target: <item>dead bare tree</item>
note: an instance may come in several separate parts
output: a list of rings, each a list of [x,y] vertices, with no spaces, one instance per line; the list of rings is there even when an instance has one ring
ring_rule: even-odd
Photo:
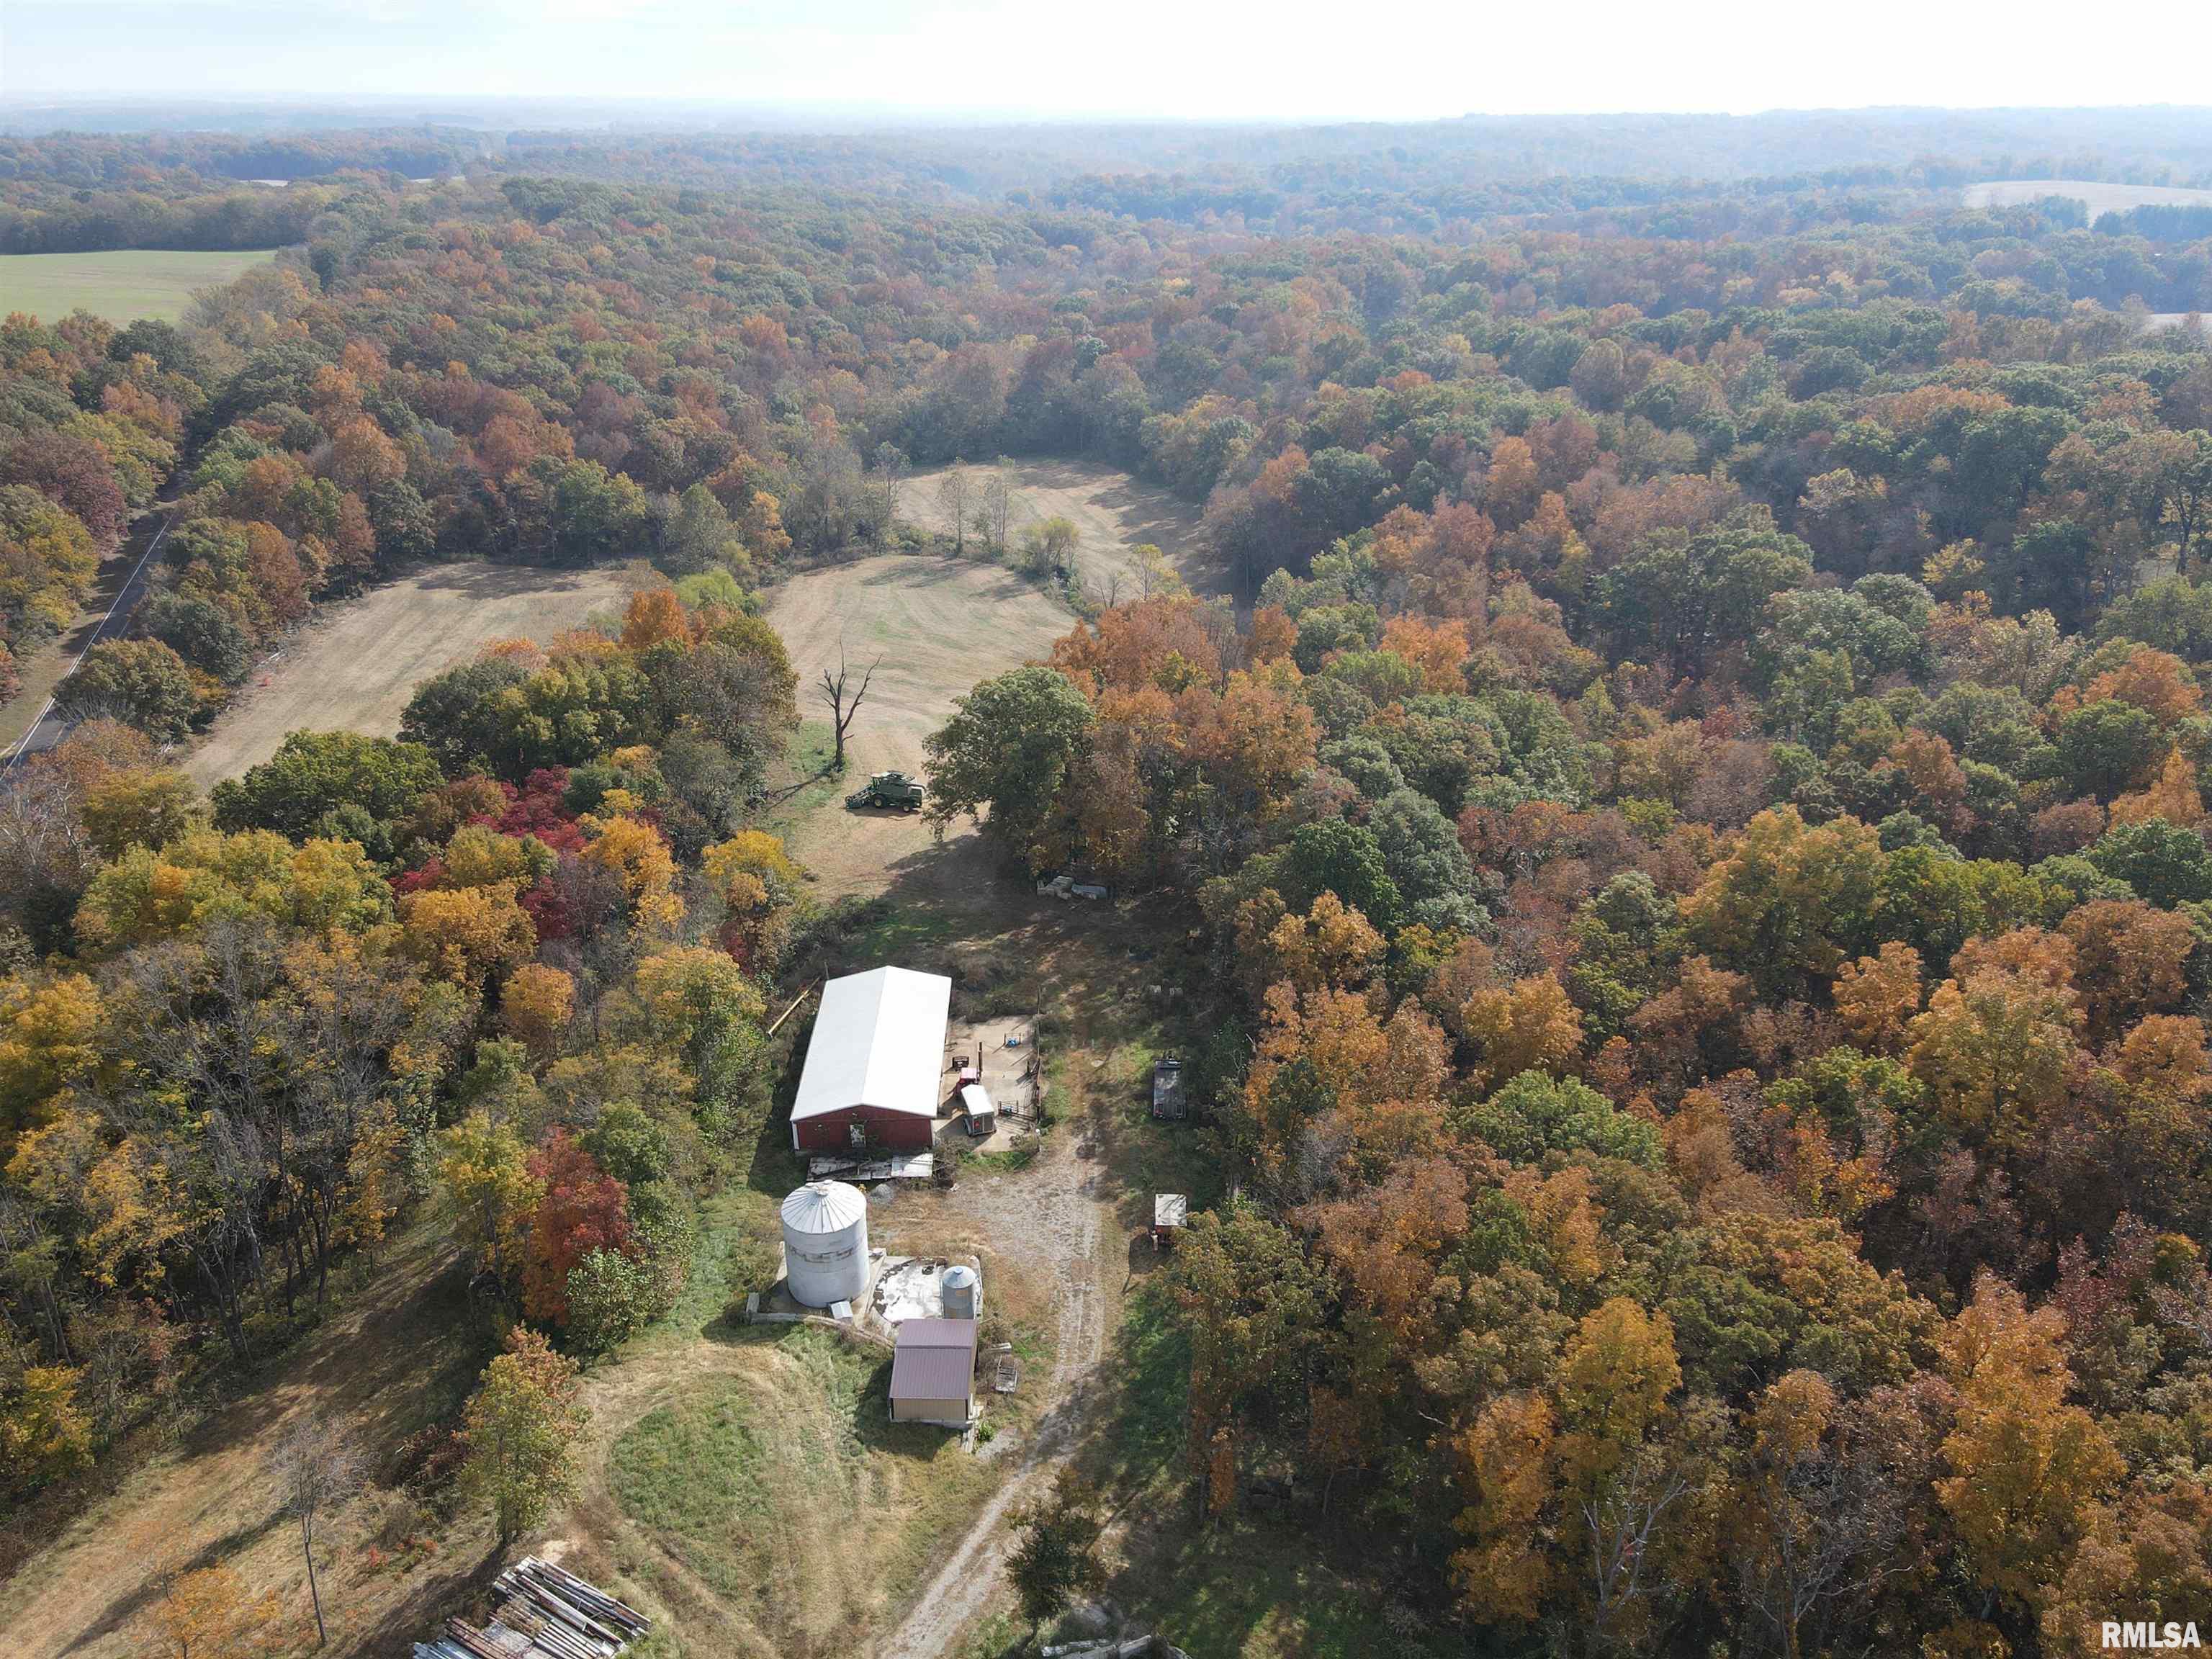
[[[325,1416],[311,1411],[281,1440],[275,1455],[285,1508],[298,1524],[320,1646],[328,1643],[321,1601],[314,1553],[321,1524],[360,1489],[363,1477],[361,1455],[342,1427]]]
[[[937,501],[940,512],[951,525],[956,541],[955,554],[964,554],[965,536],[972,493],[970,477],[963,464],[957,460],[939,482],[937,491]]]
[[[903,452],[889,441],[876,447],[872,458],[878,485],[882,493],[884,525],[887,535],[894,533],[901,508],[902,489],[908,469],[907,459]]]
[[[1013,469],[1010,461],[1001,458],[987,478],[983,490],[983,517],[988,521],[983,529],[988,539],[998,549],[1004,550],[1009,543],[1011,510],[1013,495]]]
[[[825,668],[822,674],[821,700],[832,710],[834,734],[833,767],[841,774],[845,765],[847,733],[867,691],[880,658],[869,665],[858,688],[848,690],[848,671],[844,651],[841,646],[839,665],[834,675]]]

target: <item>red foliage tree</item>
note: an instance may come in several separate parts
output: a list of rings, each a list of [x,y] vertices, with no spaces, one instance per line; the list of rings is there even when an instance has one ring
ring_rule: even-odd
[[[82,439],[52,431],[40,431],[23,437],[0,457],[0,484],[25,484],[38,489],[76,515],[103,546],[112,546],[121,537],[127,520],[127,506],[112,466],[99,448]]]
[[[530,1160],[531,1175],[544,1184],[544,1194],[533,1215],[523,1271],[523,1302],[526,1313],[533,1319],[564,1327],[568,1317],[567,1279],[571,1267],[596,1249],[610,1249],[629,1255],[634,1254],[625,1183],[603,1171],[593,1158],[568,1131],[558,1128]]]

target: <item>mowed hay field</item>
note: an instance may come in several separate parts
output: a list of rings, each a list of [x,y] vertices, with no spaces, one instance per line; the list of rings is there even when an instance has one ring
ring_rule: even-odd
[[[1965,187],[1964,204],[1971,208],[2005,206],[2053,197],[2068,198],[2083,202],[2092,220],[2106,212],[2121,212],[2137,206],[2212,206],[2212,190],[2118,184],[2087,180],[2033,179],[1982,182]]]
[[[627,567],[572,570],[464,563],[434,567],[327,610],[290,642],[273,665],[265,663],[185,763],[185,772],[204,789],[272,756],[288,732],[300,729],[395,735],[412,691],[421,681],[471,657],[490,640],[525,637],[542,642],[621,604],[647,576]]]
[[[228,252],[125,250],[104,252],[0,256],[0,315],[24,311],[51,323],[81,307],[119,325],[143,318],[174,322],[182,318],[196,289],[224,284],[275,257],[275,250]]]
[[[1077,527],[1076,572],[1085,587],[1103,602],[1112,577],[1119,575],[1122,599],[1129,598],[1137,567],[1129,550],[1146,544],[1159,546],[1173,568],[1198,592],[1213,592],[1222,587],[1218,574],[1203,565],[1199,535],[1200,515],[1197,507],[1116,469],[1079,461],[1018,462],[1012,466],[1013,493],[1009,513],[1009,538],[1017,541],[1025,526],[1054,517],[1066,518]],[[953,530],[939,494],[949,467],[915,474],[902,488],[902,516],[911,522],[943,535]],[[970,518],[982,505],[982,489],[994,469],[987,465],[970,465]]]
[[[925,554],[878,556],[797,574],[771,591],[767,617],[783,640],[797,674],[802,714],[828,720],[820,695],[823,671],[835,672],[842,652],[854,687],[872,663],[875,676],[848,736],[848,767],[843,780],[830,791],[809,791],[805,809],[770,823],[787,837],[793,854],[816,874],[825,896],[876,890],[899,864],[931,849],[933,835],[918,814],[846,810],[842,798],[877,770],[923,769],[923,739],[951,714],[955,701],[979,682],[1043,655],[1076,619],[1064,605],[1028,580],[996,565]]]

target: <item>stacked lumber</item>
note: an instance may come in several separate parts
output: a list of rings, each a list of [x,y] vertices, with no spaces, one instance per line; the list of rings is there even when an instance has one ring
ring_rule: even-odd
[[[549,1562],[526,1557],[503,1573],[495,1583],[495,1617],[481,1628],[454,1617],[438,1637],[414,1646],[414,1659],[613,1659],[650,1630],[650,1621],[634,1609]]]

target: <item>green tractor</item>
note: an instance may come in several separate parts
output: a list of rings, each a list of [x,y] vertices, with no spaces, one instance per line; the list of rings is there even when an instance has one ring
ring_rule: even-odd
[[[846,797],[848,809],[882,808],[908,811],[919,811],[924,801],[924,786],[902,771],[893,770],[872,775],[865,787]]]

